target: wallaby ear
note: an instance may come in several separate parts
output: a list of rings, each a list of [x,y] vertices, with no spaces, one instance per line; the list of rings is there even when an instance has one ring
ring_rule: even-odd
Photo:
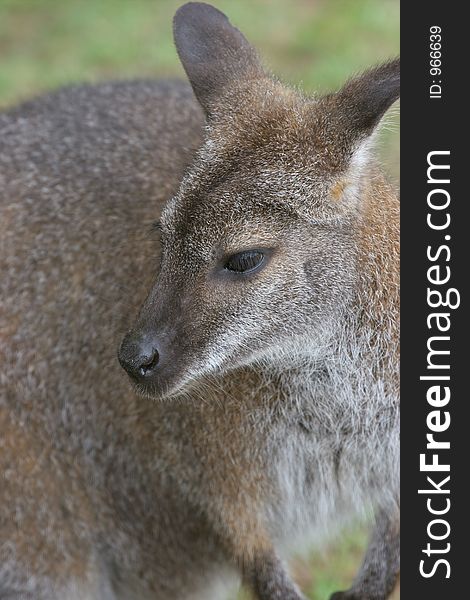
[[[232,26],[225,15],[214,7],[204,3],[190,2],[179,8],[175,15],[173,24],[175,44],[181,61],[198,100],[208,116],[223,90],[235,82],[262,77],[264,74],[256,52],[239,30]]]
[[[400,97],[400,58],[391,61],[371,69],[359,76],[348,81],[341,90],[334,95],[341,121],[346,125],[350,133],[356,134],[358,138],[370,135],[389,107]]]

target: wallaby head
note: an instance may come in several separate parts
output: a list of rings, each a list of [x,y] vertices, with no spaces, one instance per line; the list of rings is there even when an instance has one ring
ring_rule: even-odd
[[[371,168],[368,150],[376,125],[399,94],[399,60],[379,66],[346,83],[339,92],[312,99],[284,86],[265,72],[254,49],[220,11],[206,4],[190,3],[179,9],[173,22],[176,47],[195,94],[207,117],[206,140],[175,197],[167,203],[158,225],[161,235],[161,262],[157,279],[131,332],[125,337],[119,352],[120,361],[143,391],[158,396],[175,393],[189,382],[216,370],[225,371],[261,360],[282,361],[287,347],[320,351],[354,293],[358,223],[364,211],[362,188]]]

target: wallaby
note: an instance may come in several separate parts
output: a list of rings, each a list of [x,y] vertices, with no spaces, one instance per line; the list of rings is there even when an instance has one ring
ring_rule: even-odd
[[[1,275],[0,520],[0,600],[220,600],[241,580],[259,600],[299,600],[303,596],[288,574],[284,561],[301,540],[319,541],[323,534],[373,507],[378,522],[362,567],[352,587],[334,598],[373,600],[386,598],[393,588],[399,571],[398,470],[398,200],[371,156],[371,142],[381,118],[399,95],[399,64],[396,60],[372,69],[346,83],[337,93],[310,98],[280,83],[264,70],[253,48],[220,11],[206,4],[188,3],[177,11],[174,22],[175,46],[191,83],[138,81],[65,88],[0,114]]]

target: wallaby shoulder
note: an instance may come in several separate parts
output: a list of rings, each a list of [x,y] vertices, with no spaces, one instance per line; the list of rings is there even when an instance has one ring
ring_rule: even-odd
[[[69,195],[64,194],[63,202],[78,200],[79,193],[87,188],[87,184],[99,185],[97,192],[113,191],[132,203],[131,191],[165,185],[165,190],[153,192],[162,196],[177,184],[202,138],[202,113],[189,86],[179,81],[144,81],[136,80],[66,87],[23,103],[0,114],[0,174],[4,190],[3,201],[14,200],[6,193],[12,186],[21,182],[26,187],[29,178],[38,172],[45,187],[55,185],[71,186]],[[24,174],[18,178],[18,168]]]

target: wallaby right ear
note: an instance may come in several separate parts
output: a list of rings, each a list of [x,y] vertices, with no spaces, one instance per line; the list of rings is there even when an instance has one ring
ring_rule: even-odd
[[[256,52],[239,30],[232,26],[225,15],[217,9],[205,3],[191,2],[179,8],[175,15],[173,24],[175,44],[181,61],[197,98],[207,115],[211,114],[212,108],[223,91],[235,82],[263,77],[264,73]]]
[[[390,106],[399,98],[400,90],[400,59],[398,58],[368,70],[361,75],[348,81],[339,92],[334,95],[335,102],[337,106],[337,112],[340,116],[349,130],[359,137],[370,135]]]

